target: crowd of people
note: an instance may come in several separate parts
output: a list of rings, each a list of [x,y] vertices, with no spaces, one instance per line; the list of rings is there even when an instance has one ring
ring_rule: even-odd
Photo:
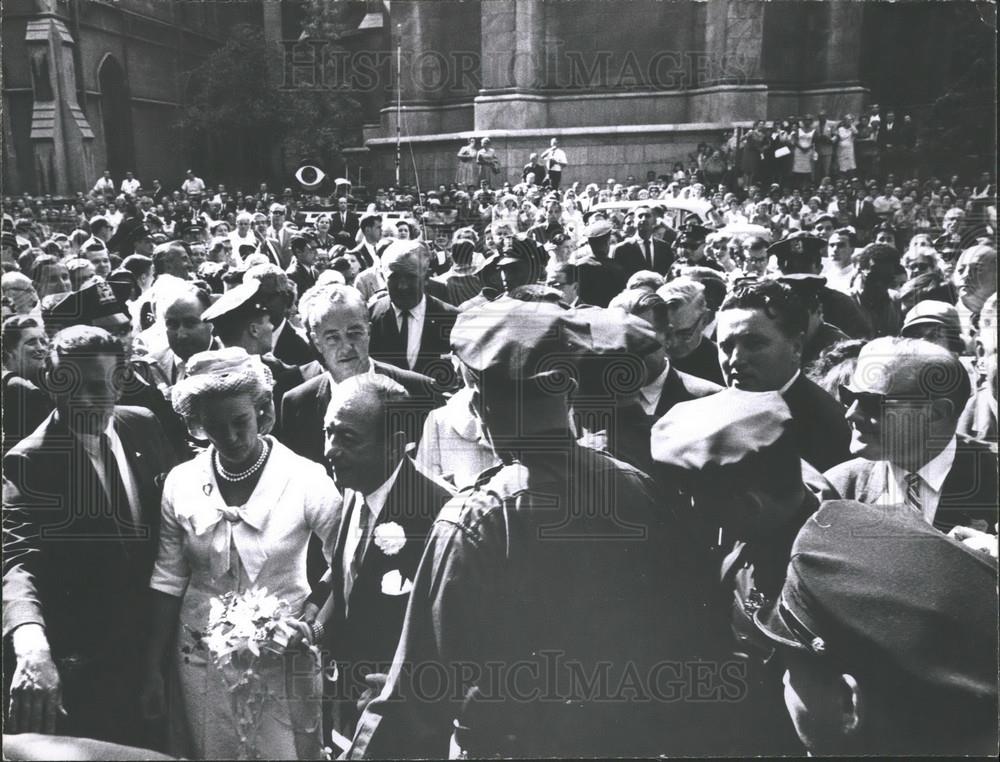
[[[739,163],[706,150],[673,174],[565,186],[572,159],[556,140],[526,163],[521,182],[492,189],[496,160],[487,138],[462,149],[457,183],[428,191],[385,187],[368,195],[339,184],[328,203],[290,191],[229,192],[189,172],[178,191],[108,174],[55,215],[51,199],[8,198],[3,223],[4,552],[5,756],[108,752],[108,742],[148,757],[235,758],[247,731],[209,660],[190,647],[223,594],[265,587],[295,612],[295,636],[262,679],[270,688],[256,731],[260,758],[598,757],[680,755],[995,753],[997,742],[997,344],[995,192],[990,174],[970,180],[908,177],[908,122],[873,113],[860,120],[778,123],[783,139],[761,123],[738,139]],[[678,200],[705,202],[678,222],[669,212]]]

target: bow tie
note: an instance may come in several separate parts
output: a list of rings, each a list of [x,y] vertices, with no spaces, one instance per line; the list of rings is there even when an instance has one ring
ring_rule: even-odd
[[[234,570],[235,554],[239,557],[251,583],[255,581],[261,570],[267,557],[261,545],[260,528],[244,506],[235,507],[227,506],[221,508],[208,508],[195,521],[193,516],[192,525],[196,536],[210,534],[211,553],[210,566],[212,578],[219,579],[229,571]]]

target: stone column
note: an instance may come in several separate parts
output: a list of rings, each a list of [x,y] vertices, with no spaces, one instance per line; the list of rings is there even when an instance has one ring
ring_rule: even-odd
[[[482,54],[482,87],[476,100],[475,123],[476,130],[532,128],[547,126],[547,104],[544,96],[535,92],[545,86],[546,26],[544,0],[481,0]]]
[[[77,101],[73,52],[74,41],[62,20],[49,17],[28,21],[25,40],[29,58],[34,96],[30,137],[32,145],[37,193],[67,195],[79,190],[88,189],[96,178],[93,152],[94,134]]]
[[[694,122],[739,121],[761,118],[766,114],[766,91],[760,87],[763,75],[762,57],[765,13],[766,3],[742,0],[708,0],[706,11],[705,36],[705,57],[694,77],[700,87],[719,87],[710,93],[692,95],[690,120]]]

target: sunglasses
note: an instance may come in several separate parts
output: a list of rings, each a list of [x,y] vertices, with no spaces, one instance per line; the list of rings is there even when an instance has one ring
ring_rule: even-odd
[[[867,417],[873,419],[880,418],[887,405],[892,402],[925,402],[930,401],[925,397],[918,396],[890,395],[873,392],[857,392],[842,384],[838,390],[839,401],[849,410],[856,402],[860,411]]]

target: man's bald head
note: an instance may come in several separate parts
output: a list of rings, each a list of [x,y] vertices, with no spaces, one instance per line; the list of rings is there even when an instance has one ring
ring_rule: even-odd
[[[950,402],[954,421],[958,419],[971,394],[971,383],[967,372],[956,355],[940,345],[925,340],[894,337],[882,337],[871,341],[862,348],[854,375],[854,388],[888,395],[929,401],[946,400]]]
[[[962,252],[955,266],[953,281],[958,290],[961,301],[971,312],[979,312],[990,295],[996,292],[997,266],[997,251],[988,245],[976,245]]]

